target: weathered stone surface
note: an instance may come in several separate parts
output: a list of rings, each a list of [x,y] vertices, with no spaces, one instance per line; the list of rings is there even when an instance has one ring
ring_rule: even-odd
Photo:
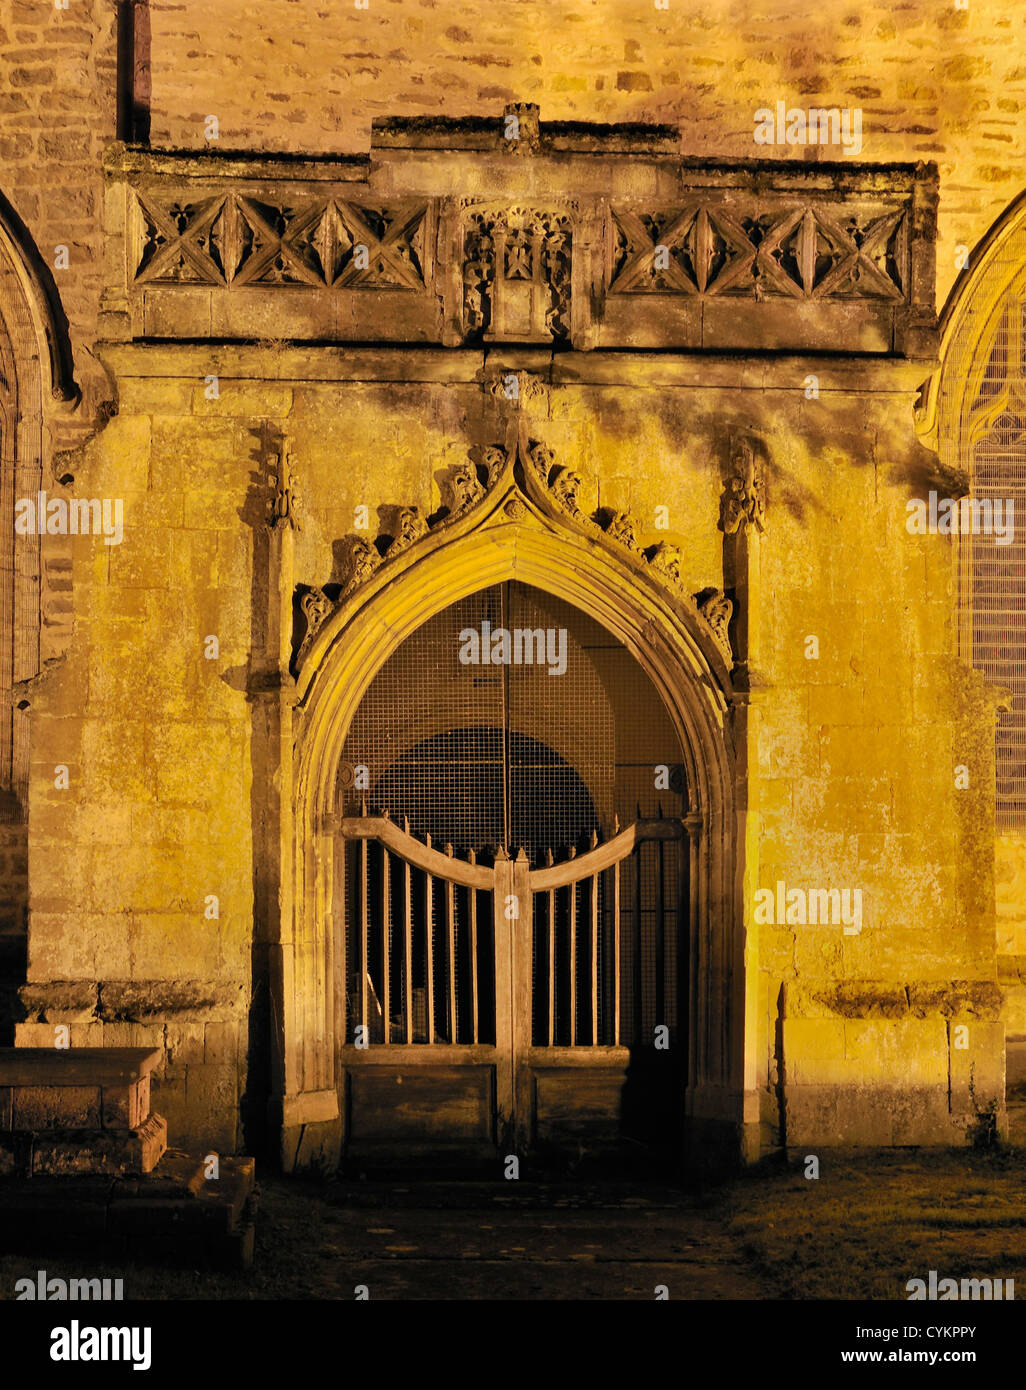
[[[12,1128],[28,1131],[99,1128],[101,1121],[100,1086],[20,1086],[13,1090],[13,1115]]]
[[[49,983],[42,987],[32,984],[23,985],[18,992],[20,1001],[25,1011],[27,1022],[35,1023],[56,1024],[88,1021],[96,1016],[97,1000],[97,987],[92,982],[72,980]]]
[[[127,1086],[105,1085],[102,1089],[102,1126],[106,1129],[134,1129],[142,1125],[149,1115],[150,1103],[150,1078],[148,1075]]]
[[[151,1114],[142,1126],[134,1130],[97,1130],[89,1132],[74,1131],[35,1136],[32,1148],[32,1175],[49,1176],[96,1173],[115,1174],[148,1173],[154,1168],[167,1146],[166,1122],[159,1115]]]

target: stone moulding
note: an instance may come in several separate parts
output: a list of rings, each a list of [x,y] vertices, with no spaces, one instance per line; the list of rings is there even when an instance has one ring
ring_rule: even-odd
[[[693,613],[711,637],[728,671],[734,666],[728,631],[734,604],[718,589],[702,591],[702,601],[683,592],[681,576],[682,547],[666,541],[643,547],[635,518],[627,511],[600,508],[586,514],[578,500],[584,482],[576,471],[558,462],[554,451],[535,439],[520,424],[510,445],[485,447],[478,458],[452,467],[444,483],[444,506],[425,519],[416,507],[394,506],[388,532],[372,541],[363,537],[350,537],[347,572],[341,585],[331,586],[303,585],[297,593],[303,623],[294,640],[294,674],[304,666],[319,633],[338,609],[380,574],[385,581],[392,559],[416,546],[432,551],[457,524],[481,512],[481,521],[500,512],[507,523],[523,523],[532,509],[559,521],[613,552],[631,576],[643,576]]]

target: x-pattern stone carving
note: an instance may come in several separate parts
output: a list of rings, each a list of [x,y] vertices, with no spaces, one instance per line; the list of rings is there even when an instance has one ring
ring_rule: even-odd
[[[425,204],[406,203],[392,208],[371,208],[331,199],[298,206],[268,203],[235,193],[160,206],[152,199],[137,198],[141,224],[135,274],[136,283],[190,283],[238,286],[254,283],[420,290],[423,286]]]
[[[772,294],[797,298],[856,297],[904,300],[908,295],[908,216],[903,207],[875,215],[822,208],[797,208],[766,211],[754,205],[749,216],[719,207],[692,206],[651,213],[615,208],[610,223],[612,242],[610,291],[616,293],[662,292],[686,295],[723,294],[763,296]]]

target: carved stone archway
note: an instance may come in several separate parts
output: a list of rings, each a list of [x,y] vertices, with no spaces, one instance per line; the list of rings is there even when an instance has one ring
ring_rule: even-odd
[[[291,816],[281,820],[281,934],[271,970],[278,1022],[275,1089],[280,1100],[281,1152],[285,1169],[337,1157],[341,1128],[336,1079],[340,1001],[335,997],[335,947],[332,908],[332,844],[338,827],[336,772],[349,725],[374,675],[399,644],[434,614],[481,588],[513,578],[551,593],[591,614],[628,648],[662,696],[683,746],[690,801],[686,821],[691,840],[691,974],[689,1076],[685,1101],[690,1141],[701,1147],[707,1136],[739,1153],[749,1150],[756,1126],[752,1038],[745,1036],[757,971],[752,944],[744,941],[738,835],[743,733],[731,680],[721,612],[704,612],[676,586],[674,558],[663,548],[640,549],[629,517],[617,514],[601,525],[577,508],[578,479],[555,463],[552,454],[513,426],[505,450],[491,450],[459,491],[462,501],[430,532],[421,520],[398,536],[380,560],[364,554],[336,603],[320,601],[302,646],[292,708],[283,709],[281,778],[293,788]]]

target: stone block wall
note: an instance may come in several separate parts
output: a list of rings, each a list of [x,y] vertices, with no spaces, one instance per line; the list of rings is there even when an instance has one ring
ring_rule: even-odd
[[[763,977],[758,1046],[765,1137],[800,1142],[879,1134],[881,1143],[957,1142],[1000,1093],[1000,1032],[987,875],[972,845],[983,834],[988,750],[985,703],[953,656],[950,542],[907,534],[905,502],[929,476],[930,458],[901,427],[912,394],[896,365],[826,368],[818,403],[802,391],[806,364],[781,366],[755,390],[742,381],[703,387],[684,366],[624,365],[621,386],[590,385],[579,361],[535,405],[530,431],[583,476],[582,506],[630,507],[648,544],[657,506],[669,506],[671,535],[684,537],[684,591],[725,584],[719,514],[725,437],[741,429],[761,438],[766,455],[767,534],[752,541],[758,560],[750,670],[759,725],[752,741],[749,815],[757,829],[744,909]],[[77,978],[72,1040],[163,1044],[153,1095],[175,1142],[229,1146],[246,1086],[252,950],[265,924],[253,877],[270,767],[259,720],[245,692],[269,603],[261,568],[270,495],[265,440],[289,436],[304,519],[295,537],[295,582],[317,586],[343,579],[341,541],[353,532],[355,509],[410,505],[434,512],[444,471],[475,446],[501,438],[495,399],[479,379],[475,355],[439,382],[421,360],[405,382],[373,383],[353,356],[316,369],[309,351],[154,345],[117,351],[122,412],[86,450],[81,471],[97,494],[126,497],[125,542],[108,558],[98,540],[77,541],[76,617],[81,640],[36,700],[34,738],[41,772],[33,787],[30,981],[39,983],[38,1029],[60,1020],[48,982]],[[780,880],[800,889],[859,887],[865,897],[862,930],[757,922],[753,893]],[[47,771],[58,756],[72,768],[71,792],[55,791]],[[956,790],[952,767],[965,760],[981,771],[969,792]],[[953,1051],[949,1028],[969,1022],[969,1052]],[[219,374],[219,398],[205,396],[206,367]],[[964,997],[943,994],[953,981],[966,981]]]
[[[339,577],[338,545],[358,504],[439,505],[436,475],[491,430],[472,371],[450,387],[433,380],[320,382],[270,348],[155,349],[145,369],[121,370],[116,393],[95,341],[102,285],[101,152],[114,133],[114,9],[94,0],[60,11],[41,0],[11,0],[0,25],[0,186],[53,272],[69,320],[86,425],[99,423],[98,403],[116,394],[121,410],[76,462],[76,493],[124,498],[127,532],[120,548],[84,536],[53,550],[45,604],[62,636],[44,635],[44,656],[64,651],[63,605],[72,604],[76,640],[34,697],[29,981],[69,984],[30,1008],[17,1040],[67,1020],[80,1040],[159,1041],[168,1054],[153,1082],[172,1132],[224,1147],[236,1142],[249,1024],[254,924],[264,910],[252,879],[264,780],[276,772],[245,692],[267,598],[259,568],[267,492],[266,439],[290,433],[311,515],[297,542],[297,580],[320,585]],[[588,505],[631,506],[641,518],[668,504],[674,529],[685,536],[692,589],[725,582],[715,518],[723,475],[717,440],[736,426],[765,438],[773,525],[759,546],[761,615],[756,631],[752,811],[757,852],[746,887],[863,885],[867,920],[858,936],[778,923],[760,929],[760,1079],[766,1134],[808,1133],[801,1094],[863,1067],[859,1021],[886,1059],[904,1039],[927,1093],[922,1133],[938,1133],[968,1112],[940,1073],[962,1066],[945,1031],[962,1013],[815,1016],[784,1012],[782,990],[796,981],[870,982],[874,989],[994,977],[985,794],[993,758],[985,697],[952,659],[953,595],[947,541],[904,532],[904,503],[930,486],[932,459],[909,441],[914,381],[886,387],[847,368],[812,402],[801,389],[810,364],[796,359],[775,374],[703,391],[656,382],[647,366],[631,379],[632,404],[614,384],[551,392],[538,433],[585,475]],[[833,0],[810,16],[772,0],[659,11],[645,0],[559,7],[527,0],[510,15],[464,0],[438,9],[380,4],[328,10],[308,0],[225,1],[215,8],[152,1],[153,143],[208,150],[208,115],[218,116],[218,150],[363,151],[375,115],[498,114],[508,100],[539,101],[544,118],[681,122],[685,154],[792,159],[839,152],[753,144],[753,111],[763,105],[861,107],[865,125],[860,161],[937,159],[940,169],[938,296],[951,289],[961,258],[1021,189],[1026,17],[1016,5],[847,5]],[[24,857],[12,827],[0,924],[0,957],[19,958]],[[1002,860],[1004,983],[1023,979],[1018,870]],[[995,1018],[970,1028],[973,1087],[987,1105],[997,1072]],[[972,766],[971,791],[953,791],[953,764]],[[69,767],[70,788],[54,787],[55,765]],[[221,376],[216,402],[203,389],[208,372]],[[69,247],[68,270],[56,269],[57,246]],[[1008,1028],[1026,1032],[1018,1003]]]

